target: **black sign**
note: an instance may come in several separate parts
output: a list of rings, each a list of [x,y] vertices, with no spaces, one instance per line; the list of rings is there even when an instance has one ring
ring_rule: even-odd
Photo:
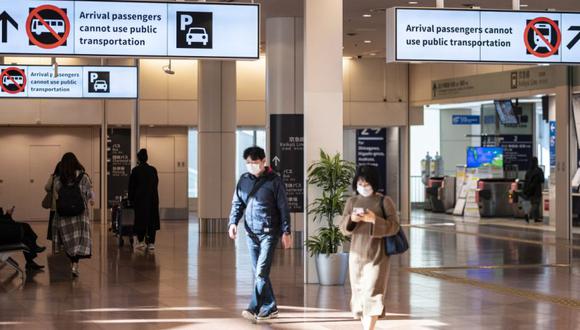
[[[176,28],[177,48],[211,49],[213,47],[212,34],[212,27],[213,13],[209,12],[177,12]]]
[[[118,197],[124,197],[128,192],[129,177],[131,169],[131,130],[123,128],[108,129],[107,149],[108,151],[107,155],[108,187],[108,208],[112,207],[112,203],[118,199]]]
[[[517,165],[519,171],[525,171],[528,169],[530,161],[533,156],[533,135],[502,135],[497,138],[498,142],[498,146],[504,148],[504,164],[507,166]]]
[[[98,71],[89,71],[88,74],[89,81],[88,88],[89,93],[110,93],[110,72]]]
[[[281,175],[285,184],[287,192],[290,211],[294,213],[299,213],[304,212],[304,121],[303,115],[295,114],[287,114],[283,115],[270,115],[270,159],[272,168]]]
[[[358,129],[356,137],[356,166],[369,165],[378,167],[380,178],[379,192],[385,195],[386,189],[386,131],[385,127],[380,129]]]

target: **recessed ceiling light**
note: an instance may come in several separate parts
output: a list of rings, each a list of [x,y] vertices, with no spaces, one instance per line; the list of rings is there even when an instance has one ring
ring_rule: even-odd
[[[366,18],[370,18],[373,16],[370,14],[363,14],[362,17]]]
[[[371,53],[368,55],[372,56],[376,56],[376,53]]]
[[[520,4],[520,7],[522,8],[526,8],[530,5],[526,4]]]
[[[408,4],[411,5],[417,5],[420,3],[417,1],[409,1]]]
[[[365,45],[366,44],[369,44],[373,42],[370,40],[364,40]]]

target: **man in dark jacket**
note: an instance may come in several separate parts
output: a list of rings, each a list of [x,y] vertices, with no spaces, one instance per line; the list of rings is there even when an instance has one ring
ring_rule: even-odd
[[[138,243],[136,247],[142,249],[146,248],[151,251],[155,248],[156,231],[160,229],[159,203],[158,188],[158,175],[156,169],[148,164],[148,155],[146,149],[141,149],[137,155],[139,165],[132,170],[129,182],[129,200],[134,208],[135,214],[135,223],[134,230],[137,235]]]
[[[292,243],[290,223],[290,216],[285,187],[281,177],[265,166],[266,162],[264,149],[257,147],[250,147],[244,151],[244,158],[246,162],[248,173],[243,174],[239,180],[234,194],[229,224],[229,237],[235,240],[237,236],[237,226],[241,218],[245,215],[245,227],[247,234],[247,241],[255,277],[253,294],[248,308],[242,312],[242,316],[252,322],[271,319],[277,317],[278,311],[271,282],[269,277],[275,249],[281,236],[283,248],[290,248]]]
[[[540,206],[542,198],[543,183],[545,179],[543,170],[538,166],[538,161],[537,157],[533,157],[529,168],[525,175],[525,180],[523,190],[524,197],[531,202],[531,209],[529,213],[530,214],[526,214],[526,222],[529,223],[530,219],[534,219],[536,223],[537,222],[542,222],[542,219],[540,219]]]
[[[26,269],[34,271],[41,270],[45,267],[38,264],[34,261],[38,254],[46,250],[46,247],[39,246],[37,243],[37,235],[28,223],[21,222],[17,222],[13,219],[14,207],[6,212],[0,207],[0,231],[9,237],[3,238],[7,241],[19,242],[27,246],[28,250],[23,252],[26,262]]]

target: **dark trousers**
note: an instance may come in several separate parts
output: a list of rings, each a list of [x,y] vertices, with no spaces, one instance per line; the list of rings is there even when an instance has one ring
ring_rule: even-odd
[[[23,236],[22,243],[28,247],[29,252],[23,252],[25,258],[27,262],[32,262],[37,256],[36,250],[38,249],[37,240],[38,237],[31,227],[28,223],[22,223],[14,222],[22,228]]]
[[[534,196],[530,198],[531,206],[530,214],[529,215],[530,219],[539,220],[541,220],[540,213],[540,208],[542,199],[543,198]]]
[[[146,228],[144,231],[140,230],[136,232],[137,236],[139,242],[143,242],[145,240],[146,245],[147,244],[155,244],[156,236],[156,229]]]
[[[278,237],[264,234],[260,235],[255,235],[248,232],[247,241],[254,274],[254,288],[248,309],[256,314],[261,313],[266,315],[277,309],[275,298],[270,279],[270,272],[274,254],[278,241]]]

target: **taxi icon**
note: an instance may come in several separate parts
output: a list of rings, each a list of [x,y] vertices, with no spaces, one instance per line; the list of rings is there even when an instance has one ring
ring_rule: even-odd
[[[193,43],[203,43],[204,46],[206,46],[208,42],[208,35],[205,28],[197,27],[193,27],[191,28],[190,28],[186,35],[186,41],[189,46]]]

